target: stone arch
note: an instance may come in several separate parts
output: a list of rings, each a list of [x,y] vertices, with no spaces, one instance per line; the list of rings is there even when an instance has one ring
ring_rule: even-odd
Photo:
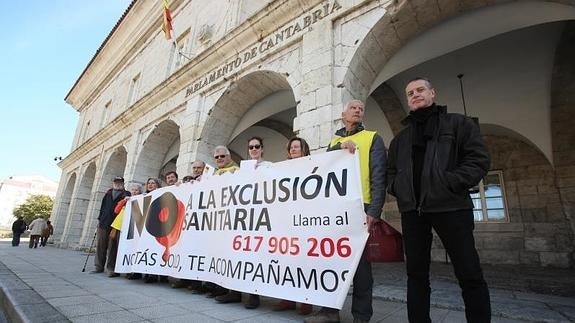
[[[54,230],[53,239],[58,242],[62,237],[68,214],[69,214],[70,206],[72,198],[72,194],[74,190],[76,182],[76,173],[74,172],[69,175],[63,192],[58,200],[58,205],[55,213],[52,219]]]
[[[96,220],[99,214],[102,199],[107,190],[112,187],[112,179],[117,176],[124,176],[127,160],[127,152],[124,146],[120,146],[115,148],[104,163],[104,166],[96,185],[94,185],[94,189],[91,193],[91,198],[87,209],[88,221],[85,221],[83,232],[80,242],[81,245],[88,247],[90,243],[97,226],[97,222]],[[130,180],[126,179],[126,183]]]
[[[564,3],[550,2],[523,2],[485,3],[478,7],[468,8],[461,4],[457,4],[460,8],[449,15],[445,2],[441,3],[422,1],[416,5],[412,2],[405,2],[390,8],[366,35],[351,58],[348,69],[340,86],[357,98],[363,99],[380,91],[379,87],[386,84],[394,88],[397,93],[402,93],[406,82],[412,77],[421,75],[431,77],[440,93],[448,93],[437,100],[442,104],[447,104],[450,112],[463,112],[459,91],[458,74],[465,74],[466,93],[476,104],[476,116],[490,123],[498,122],[505,127],[512,127],[527,138],[553,162],[549,96],[553,55],[562,24],[566,20],[575,19],[575,2]],[[517,100],[504,93],[507,88],[525,93]],[[536,51],[530,51],[531,55],[522,55],[526,48],[533,49],[532,42],[539,43]],[[478,28],[482,21],[490,21],[490,25]],[[523,111],[525,118],[517,118],[517,110]],[[397,128],[395,120],[390,120],[393,129]],[[530,40],[530,33],[534,33],[536,40]],[[403,95],[399,98],[406,107]],[[380,55],[387,51],[390,55]],[[500,17],[513,17],[506,20]],[[501,62],[513,62],[508,65]]]
[[[88,208],[92,191],[93,189],[96,172],[96,164],[92,161],[86,168],[74,193],[70,206],[71,209],[67,218],[62,241],[68,245],[78,245],[80,242]]]
[[[407,115],[398,96],[392,87],[385,83],[381,85],[369,95],[374,100],[383,113],[390,127],[393,134],[394,135],[398,134],[400,130],[404,127],[401,122]]]
[[[572,194],[575,190],[575,129],[572,124],[575,119],[575,63],[573,59],[575,55],[575,22],[571,21],[566,23],[555,53],[553,73],[551,79],[551,128],[553,159],[555,170],[555,180],[560,193],[560,201],[563,212],[569,220],[572,233],[575,237],[575,194]],[[572,252],[571,267],[575,266],[575,253]],[[575,241],[571,249],[575,251]]]
[[[161,178],[165,171],[171,170],[175,170],[175,166],[180,150],[180,127],[172,120],[165,120],[154,126],[154,128],[145,139],[139,152],[134,169],[132,180],[143,183],[150,177],[156,177]]]
[[[293,92],[286,75],[266,70],[249,73],[236,81],[229,86],[214,105],[209,110],[207,119],[202,129],[197,150],[197,156],[201,159],[213,162],[212,151],[216,145],[230,145],[230,149],[239,157],[245,158],[245,141],[250,134],[263,133],[269,138],[285,138],[286,134],[294,134],[285,129],[293,128],[292,124],[296,105]],[[272,149],[279,149],[274,155],[282,151],[281,155],[283,160],[283,148],[277,148],[278,144],[271,145],[265,144]],[[290,113],[289,109],[293,109]]]
[[[337,84],[349,91],[355,98],[364,99],[380,84],[401,71],[455,50],[508,31],[549,22],[575,19],[575,1],[515,1],[500,3],[489,1],[462,2],[455,0],[445,1],[424,0],[416,2],[402,1],[388,7],[384,15],[363,38],[353,55],[349,58],[348,69],[341,80],[335,80]],[[423,51],[415,49],[410,50],[411,55],[396,55],[400,49],[407,47],[419,35],[432,29],[441,36],[418,45],[428,50]],[[378,75],[386,67],[394,71],[387,72],[382,76]],[[514,17],[514,19],[492,19],[496,16],[503,17]],[[491,21],[487,26],[483,21]],[[442,24],[449,21],[450,25]]]

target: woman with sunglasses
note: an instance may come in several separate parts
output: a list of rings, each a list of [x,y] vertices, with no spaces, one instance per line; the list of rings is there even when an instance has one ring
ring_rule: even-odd
[[[311,155],[308,143],[304,139],[297,137],[293,137],[288,141],[287,148],[287,159],[293,159]],[[272,307],[274,311],[280,311],[291,310],[296,308],[296,302],[287,300],[282,300]],[[298,313],[301,315],[307,315],[311,313],[313,308],[311,304],[301,303]]]
[[[248,141],[248,155],[251,160],[256,160],[257,162],[255,168],[262,167],[262,166],[266,167],[272,164],[271,162],[263,160],[263,154],[264,152],[263,147],[264,147],[262,138],[257,136],[252,136]],[[248,309],[254,309],[260,306],[260,300],[259,295],[254,294],[250,294],[247,302],[244,307]]]
[[[257,136],[252,136],[248,141],[248,153],[249,159],[257,161],[256,168],[263,166],[267,166],[271,165],[271,162],[263,160],[264,147],[262,138]]]
[[[262,159],[263,155],[263,139],[259,137],[255,136],[248,139],[248,155],[251,160],[257,160],[256,168],[261,166],[270,165],[271,163]],[[227,294],[216,297],[216,301],[220,303],[232,303],[241,302],[241,293],[237,291],[233,290],[229,290]],[[243,306],[248,309],[254,309],[260,306],[260,300],[259,295],[253,294],[249,294],[248,300]],[[218,156],[215,156],[217,164],[219,161]],[[218,174],[217,170],[215,174]],[[223,164],[224,162],[220,162]]]

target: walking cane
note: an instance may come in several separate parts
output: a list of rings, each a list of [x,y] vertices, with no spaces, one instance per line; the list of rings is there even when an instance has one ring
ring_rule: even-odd
[[[93,239],[87,253],[87,256],[83,267],[82,272],[85,272],[86,267],[90,253],[92,249],[94,242],[96,238],[97,233],[97,229],[96,232],[94,234]]]

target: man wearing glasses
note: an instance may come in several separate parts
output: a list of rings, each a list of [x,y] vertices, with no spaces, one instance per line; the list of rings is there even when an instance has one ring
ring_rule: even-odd
[[[365,104],[359,100],[352,100],[345,105],[342,114],[342,120],[344,127],[336,131],[335,136],[329,144],[328,151],[344,149],[353,154],[357,151],[360,161],[360,171],[366,223],[370,233],[376,222],[380,221],[381,214],[385,199],[386,159],[385,145],[382,137],[374,131],[365,130],[363,122],[365,111]],[[353,289],[351,311],[355,322],[368,322],[373,314],[372,297],[373,291],[373,281],[372,268],[364,253],[361,257],[353,279]],[[304,323],[323,323],[340,322],[339,310],[333,308],[323,307],[316,315],[306,318]]]
[[[231,158],[230,152],[228,148],[224,146],[217,146],[214,150],[214,157],[216,165],[216,169],[214,175],[221,175],[227,172],[231,172],[232,173],[239,169],[239,168]],[[241,293],[236,291],[228,290],[216,284],[209,283],[208,288],[212,290],[208,295],[208,297],[214,297],[218,303],[236,303],[241,302]]]
[[[227,147],[223,146],[217,146],[214,150],[214,157],[216,164],[216,168],[215,175],[220,175],[227,172],[231,172],[232,173],[239,169],[239,168],[231,158],[231,154]]]

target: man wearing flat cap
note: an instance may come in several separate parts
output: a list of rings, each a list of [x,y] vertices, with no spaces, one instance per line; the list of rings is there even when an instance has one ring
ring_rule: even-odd
[[[123,200],[127,196],[131,196],[130,192],[124,189],[124,178],[119,176],[118,176],[113,179],[113,186],[105,194],[102,201],[98,218],[97,237],[95,261],[95,270],[91,273],[100,273],[104,272],[106,261],[106,257],[108,250],[108,239],[111,229],[111,225],[116,215],[114,211],[115,207],[119,201]]]

